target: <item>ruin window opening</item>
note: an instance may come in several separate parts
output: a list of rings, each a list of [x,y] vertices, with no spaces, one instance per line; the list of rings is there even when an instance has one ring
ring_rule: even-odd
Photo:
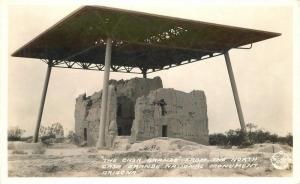
[[[162,128],[162,137],[167,137],[167,125],[163,125]]]
[[[164,116],[167,112],[165,106],[167,105],[165,101],[163,100],[165,99],[160,99],[157,104],[161,107],[161,115]]]

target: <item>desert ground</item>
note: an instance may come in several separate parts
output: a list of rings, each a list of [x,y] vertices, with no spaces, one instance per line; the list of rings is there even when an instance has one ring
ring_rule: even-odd
[[[207,177],[215,176],[224,177],[241,177],[245,176],[254,177],[273,177],[292,176],[292,147],[285,145],[267,143],[261,144],[256,144],[246,148],[209,146],[199,144],[181,139],[169,138],[156,138],[133,144],[122,141],[117,142],[114,149],[97,149],[94,147],[82,147],[69,143],[57,143],[50,145],[39,143],[8,142],[8,169],[9,177],[103,177],[166,177],[170,176]]]

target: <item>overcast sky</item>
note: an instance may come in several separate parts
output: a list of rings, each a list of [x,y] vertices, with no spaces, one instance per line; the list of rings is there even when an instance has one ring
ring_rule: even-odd
[[[280,6],[249,6],[220,5],[210,6],[191,3],[187,0],[182,3],[174,3],[167,5],[151,3],[123,3],[103,2],[103,5],[165,15],[216,23],[282,33],[282,36],[254,44],[252,50],[231,50],[230,55],[246,123],[255,123],[260,127],[275,133],[282,135],[292,132],[292,27],[292,13],[290,7]],[[147,75],[151,78],[161,76],[164,87],[190,92],[194,89],[204,90],[207,98],[209,125],[210,133],[226,131],[230,129],[240,128],[225,62],[223,56],[214,58]],[[18,126],[26,130],[28,134],[32,134],[34,130],[47,66],[37,59],[15,58],[9,56],[8,85],[8,113],[9,126]],[[72,130],[74,126],[74,117],[75,99],[78,95],[86,92],[88,96],[102,88],[103,72],[97,71],[76,70],[53,68],[50,80],[42,122],[43,125],[59,122],[68,130]],[[10,54],[67,15],[79,6],[9,6],[9,53]],[[111,79],[127,79],[140,76],[133,74],[111,73]]]

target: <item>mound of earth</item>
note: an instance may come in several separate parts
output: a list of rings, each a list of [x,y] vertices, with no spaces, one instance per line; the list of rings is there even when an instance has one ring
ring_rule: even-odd
[[[246,176],[274,176],[278,177],[283,176],[291,176],[293,171],[293,165],[292,158],[293,148],[287,145],[265,143],[263,144],[257,144],[250,147],[241,149],[236,147],[226,148],[202,145],[194,142],[173,138],[156,138],[132,144],[127,141],[126,137],[122,137],[117,145],[115,150],[105,149],[97,149],[93,147],[80,147],[70,144],[56,144],[49,146],[41,144],[25,143],[9,143],[8,158],[8,173],[10,177],[39,177],[43,176],[50,177],[69,177],[74,176],[99,177],[122,177],[153,176],[157,177],[168,176],[215,176],[219,177]]]
[[[190,151],[200,149],[208,149],[208,146],[202,145],[194,142],[181,139],[174,138],[160,137],[159,138],[155,138],[137,143],[132,144],[128,150],[129,151],[158,151],[162,152],[175,151]]]

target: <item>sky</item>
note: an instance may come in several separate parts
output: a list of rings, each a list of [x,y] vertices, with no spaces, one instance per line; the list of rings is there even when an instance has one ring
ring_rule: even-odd
[[[222,5],[204,5],[188,0],[165,5],[148,2],[139,3],[139,1],[132,3],[120,1],[104,1],[101,5],[165,15],[209,22],[282,33],[282,36],[253,44],[252,50],[240,50],[234,49],[229,52],[246,123],[253,123],[266,130],[283,136],[292,131],[292,88],[292,76],[292,39],[292,11],[291,7],[280,5],[256,6]],[[165,88],[172,88],[188,92],[195,90],[204,90],[207,98],[209,125],[209,132],[214,133],[239,128],[239,122],[224,58],[223,56],[214,58],[174,68],[169,70],[157,72],[148,75],[149,79],[157,76],[161,77]],[[8,57],[8,127],[17,126],[26,130],[28,136],[34,132],[47,65],[39,60],[32,59]],[[86,93],[90,95],[102,88],[103,72],[99,71],[74,70],[57,68],[53,68],[50,79],[42,121],[42,125],[49,125],[60,121],[67,131],[74,129],[74,119],[75,99],[79,94]],[[78,5],[55,6],[51,5],[45,6],[36,5],[32,6],[19,5],[8,7],[8,53],[11,54],[39,34],[79,7]],[[128,79],[141,76],[133,74],[111,73],[110,79]]]

